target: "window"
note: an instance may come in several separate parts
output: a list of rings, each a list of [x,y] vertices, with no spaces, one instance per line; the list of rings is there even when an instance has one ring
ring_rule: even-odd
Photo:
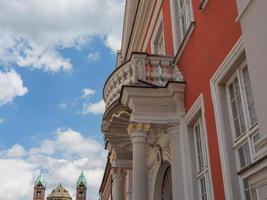
[[[209,176],[207,159],[205,138],[203,126],[201,117],[199,118],[193,127],[193,137],[195,150],[196,166],[197,166],[196,171],[196,176],[198,187],[199,194],[199,198],[198,199],[202,200],[206,200],[210,199],[209,190]]]
[[[36,196],[39,197],[41,196],[41,191],[37,191]]]
[[[191,35],[192,34],[195,27],[194,19],[193,14],[192,0],[173,0],[169,2],[171,3],[171,12],[172,26],[173,44],[175,55],[175,62],[178,62],[179,59],[182,54],[182,53],[188,42]]]
[[[259,140],[260,136],[259,131],[257,127],[257,120],[251,85],[248,72],[248,68],[245,60],[235,72],[226,85],[227,97],[227,101],[230,112],[229,111],[231,125],[232,127],[233,147],[235,151],[238,170],[248,166],[253,160],[253,155],[259,151],[254,144]]]
[[[83,191],[79,191],[79,197],[84,197],[84,195]]]
[[[214,107],[219,148],[223,174],[223,179],[226,199],[239,199],[256,200],[260,199],[259,193],[262,180],[256,178],[262,176],[264,181],[265,172],[261,169],[264,163],[265,148],[262,144],[264,137],[259,129],[257,119],[251,84],[249,76],[249,72],[250,66],[247,65],[246,60],[246,55],[244,49],[244,44],[243,37],[241,37],[229,53],[211,79],[211,84],[212,96]]]
[[[153,54],[165,55],[165,49],[164,32],[163,19],[163,15],[161,11],[160,14],[155,26],[152,36],[151,41],[151,49]]]
[[[178,18],[180,33],[181,40],[182,42],[186,34],[189,29],[190,26],[193,21],[193,13],[191,0],[178,0]]]
[[[165,54],[164,36],[163,35],[162,23],[161,23],[156,36],[154,42],[154,46],[153,50],[154,48],[154,53],[157,54]]]
[[[188,199],[201,200],[210,200],[214,199],[212,180],[210,174],[210,165],[206,130],[205,120],[204,99],[203,94],[201,94],[189,110],[184,118],[186,127],[182,137],[183,137],[185,158],[184,163],[187,169],[185,172],[185,176],[188,181],[187,186],[193,188],[189,191],[196,191],[193,193],[188,193]]]
[[[249,75],[247,65],[245,60],[237,69],[226,85],[227,97],[227,102],[230,112],[229,111],[231,126],[232,127],[233,147],[235,153],[237,165],[237,172],[248,166],[253,162],[253,157],[259,150],[254,144],[259,140],[260,136],[257,124],[257,120],[255,108]],[[251,191],[248,180],[242,180],[244,198],[247,200],[251,200],[252,198]]]

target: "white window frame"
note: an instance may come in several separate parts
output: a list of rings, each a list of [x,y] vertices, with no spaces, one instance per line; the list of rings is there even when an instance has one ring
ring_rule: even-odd
[[[229,106],[229,94],[226,88],[228,83],[235,77],[234,73],[240,73],[239,70],[246,66],[246,56],[245,54],[243,37],[241,36],[212,77],[210,81],[212,97],[214,108],[215,117],[219,147],[222,168],[225,193],[225,198],[231,200],[240,199],[244,199],[243,185],[242,180],[259,171],[261,167],[261,165],[245,171],[242,171],[239,164],[240,162],[236,150],[233,154],[233,149],[236,149],[240,146],[248,141],[250,148],[250,158],[252,163],[262,157],[263,153],[263,149],[256,153],[253,147],[253,134],[258,131],[258,127],[256,123],[254,126],[247,127],[245,132],[236,138],[234,132],[233,122],[231,116],[231,106]],[[247,112],[245,106],[247,106],[246,97],[244,93],[244,88],[242,88],[241,94],[245,104],[242,105],[244,112]],[[249,124],[248,119],[249,114],[244,113],[246,122],[245,124]],[[236,175],[241,170],[243,175]],[[239,82],[244,80],[239,78]],[[243,82],[240,86],[242,87]],[[248,65],[248,70],[250,69]]]
[[[164,31],[163,16],[162,11],[161,11],[156,24],[151,38],[151,49],[153,54],[156,54],[165,55],[165,40]],[[163,40],[163,52],[159,52],[159,51],[156,46],[157,46],[157,44],[160,38],[164,39]]]
[[[256,160],[257,160],[257,152],[256,152],[253,140],[255,135],[260,134],[259,132],[258,123],[257,121],[252,124],[251,123],[247,102],[247,98],[245,94],[244,88],[243,75],[242,73],[245,67],[249,67],[247,65],[247,63],[245,59],[242,64],[238,67],[236,71],[226,84],[226,93],[228,104],[229,114],[229,118],[231,122],[231,126],[232,132],[231,130],[233,141],[233,148],[237,150],[243,145],[248,142],[249,148],[250,158],[251,160],[249,164]],[[240,136],[236,137],[234,124],[232,118],[232,109],[229,103],[230,101],[229,86],[236,77],[238,79],[241,99],[244,118],[245,126],[245,130]],[[238,170],[241,170],[240,162],[238,154],[238,150],[234,153],[236,154]],[[253,92],[252,95],[253,97]]]
[[[191,188],[195,188],[197,193],[193,194],[195,196],[191,196],[190,197],[188,193],[188,199],[200,200],[202,198],[200,197],[201,193],[200,184],[196,180],[204,175],[206,184],[206,188],[207,200],[213,200],[214,198],[213,182],[212,181],[210,163],[208,143],[207,130],[206,126],[205,119],[204,98],[202,93],[200,95],[187,113],[184,119],[186,128],[185,134],[188,136],[186,140],[182,140],[188,143],[188,144],[184,146],[193,147],[190,149],[185,149],[187,155],[185,157],[188,161],[188,155],[192,159],[190,165],[188,162],[186,167],[190,168],[191,172],[189,178],[191,174],[193,181],[192,179],[191,185],[187,185]],[[200,125],[201,133],[200,133],[202,145],[203,153],[203,163],[204,165],[202,171],[198,174],[199,164],[196,156],[197,154],[195,139],[194,140],[195,135],[193,130],[197,123],[201,124]],[[192,189],[190,191],[192,194]],[[191,138],[190,136],[191,133]]]
[[[193,136],[193,140],[195,152],[195,162],[197,166],[196,172],[196,176],[198,187],[199,196],[198,196],[200,200],[202,199],[201,186],[201,179],[204,178],[205,183],[205,187],[206,199],[209,200],[210,200],[210,189],[209,187],[210,183],[209,178],[210,174],[209,173],[209,169],[207,161],[207,149],[206,145],[207,145],[205,138],[204,130],[203,125],[202,116],[200,116],[197,120],[193,126],[193,132],[192,130]],[[200,142],[201,153],[202,161],[201,161],[203,166],[200,168],[199,158],[198,157],[200,152],[198,152],[198,147],[197,140],[199,140]],[[200,128],[198,133],[196,131],[196,127]],[[197,139],[196,137],[197,134],[199,134],[199,138]]]
[[[182,42],[189,29],[190,25],[194,20],[193,13],[192,0],[176,0],[178,1],[177,14],[179,26],[180,36]],[[181,6],[181,2],[183,2],[182,4]],[[183,21],[184,19],[184,23]],[[183,26],[184,25],[186,26]]]
[[[180,57],[192,33],[195,27],[192,0],[184,0],[184,5],[181,9],[180,2],[182,0],[173,0],[169,3],[171,3],[171,10],[172,28],[173,42],[174,52],[176,55],[176,60],[179,60]],[[181,11],[185,10],[185,5],[189,5],[187,10],[188,16],[186,17],[187,21],[187,29],[184,34],[182,30],[181,20],[180,20],[183,13]]]
[[[204,11],[208,2],[208,0],[200,0],[200,4],[199,9],[200,9]]]

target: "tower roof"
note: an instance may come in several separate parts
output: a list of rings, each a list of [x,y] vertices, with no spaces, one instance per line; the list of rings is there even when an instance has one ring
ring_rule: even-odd
[[[39,175],[37,177],[35,181],[34,186],[35,187],[39,185],[42,185],[45,189],[46,187],[46,185],[47,183],[43,174],[42,171],[41,171]]]
[[[81,186],[87,187],[87,181],[84,175],[83,170],[81,174],[82,175],[80,175],[78,180],[76,184],[76,186],[77,188]]]
[[[71,200],[72,199],[68,191],[60,184],[61,185],[57,186],[54,190],[53,188],[52,192],[48,195],[47,199],[62,198]]]

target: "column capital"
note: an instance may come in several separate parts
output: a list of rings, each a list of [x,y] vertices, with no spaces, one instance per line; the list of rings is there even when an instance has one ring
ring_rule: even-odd
[[[113,182],[120,182],[124,181],[125,177],[127,173],[126,169],[118,167],[114,167],[111,169],[111,173]]]
[[[121,167],[112,167],[111,172],[112,175],[126,175],[126,169],[125,169]]]
[[[142,123],[132,122],[128,125],[128,134],[131,135],[136,131],[140,131],[147,132],[150,130],[151,124],[146,123]]]

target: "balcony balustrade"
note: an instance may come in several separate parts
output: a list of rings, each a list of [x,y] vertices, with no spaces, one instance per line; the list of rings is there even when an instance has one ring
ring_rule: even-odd
[[[106,109],[115,101],[119,98],[122,86],[126,86],[137,85],[141,83],[151,85],[158,87],[163,87],[170,81],[183,81],[183,77],[177,66],[173,64],[173,57],[168,56],[156,55],[150,55],[143,53],[133,53],[129,61],[116,68],[113,72],[109,77],[104,87],[104,100],[106,104]]]

